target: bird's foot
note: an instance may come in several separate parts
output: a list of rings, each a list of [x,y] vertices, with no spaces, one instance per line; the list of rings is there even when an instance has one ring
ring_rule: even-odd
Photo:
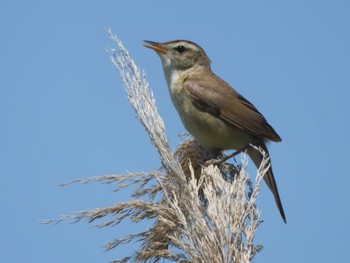
[[[219,165],[234,157],[240,153],[246,150],[247,150],[248,147],[250,147],[250,144],[248,144],[246,145],[232,153],[226,156],[221,157],[223,158],[209,160],[205,162],[205,166],[214,165]]]

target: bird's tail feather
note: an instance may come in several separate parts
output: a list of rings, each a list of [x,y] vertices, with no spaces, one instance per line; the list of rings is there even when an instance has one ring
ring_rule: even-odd
[[[270,166],[269,170],[265,173],[264,179],[269,188],[273,194],[276,203],[282,218],[286,224],[286,219],[284,211],[281,200],[279,194],[277,186],[273,173],[271,164],[271,160],[270,162]],[[260,167],[263,157],[259,151],[251,147],[249,147],[247,151],[248,154],[253,161],[257,167]],[[267,154],[269,154],[266,146],[263,142],[259,145],[266,153]]]

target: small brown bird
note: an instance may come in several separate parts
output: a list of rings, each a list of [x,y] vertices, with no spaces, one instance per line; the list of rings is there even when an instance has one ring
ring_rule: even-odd
[[[161,43],[149,41],[145,41],[145,47],[152,49],[157,52],[161,60],[165,76],[170,93],[172,101],[185,127],[198,141],[204,147],[211,150],[217,150],[240,149],[251,144],[262,147],[267,154],[268,152],[265,142],[269,141],[280,142],[281,138],[258,110],[247,100],[224,81],[213,73],[210,66],[211,62],[203,49],[193,42],[182,40],[177,40]],[[266,173],[264,179],[274,196],[278,209],[285,223],[286,219],[280,198],[276,182],[273,175],[272,166]],[[255,149],[248,147],[247,152],[257,167],[261,166],[262,155]]]

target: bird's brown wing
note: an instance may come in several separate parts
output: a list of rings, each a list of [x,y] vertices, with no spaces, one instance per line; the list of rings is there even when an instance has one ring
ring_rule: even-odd
[[[271,140],[277,142],[281,141],[280,137],[268,123],[261,113],[247,100],[239,94],[224,81],[212,73],[208,73],[203,78],[203,74],[200,78],[193,77],[185,79],[185,89],[187,94],[194,105],[199,109],[207,112],[230,123],[235,126],[259,138]]]

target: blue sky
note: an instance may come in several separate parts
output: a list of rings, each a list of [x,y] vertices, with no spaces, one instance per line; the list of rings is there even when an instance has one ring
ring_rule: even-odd
[[[256,258],[255,262],[347,262],[350,233],[349,175],[350,115],[348,100],[350,93],[350,49],[349,18],[350,5],[348,1],[215,1],[112,1],[94,2],[64,1],[1,1],[0,6],[0,161],[0,232],[1,262],[107,262],[137,248],[132,245],[109,252],[103,252],[102,244],[136,230],[134,225],[126,224],[110,229],[98,230],[84,223],[74,224],[40,225],[41,220],[81,210],[107,206],[126,199],[128,192],[113,193],[110,186],[96,184],[59,187],[60,183],[79,178],[136,171],[147,171],[160,165],[159,158],[128,103],[120,78],[103,49],[112,45],[102,28],[110,28],[123,42],[138,65],[145,69],[160,112],[164,120],[171,147],[175,148],[181,140],[177,137],[184,129],[170,101],[159,58],[141,45],[143,40],[164,41],[178,39],[188,39],[200,44],[211,58],[213,70],[253,103],[266,117],[283,139],[280,144],[270,143],[270,148],[275,174],[288,221],[287,226],[282,222],[268,189],[264,186],[260,195],[259,203],[264,221],[259,230],[256,241],[264,243],[265,248]]]

